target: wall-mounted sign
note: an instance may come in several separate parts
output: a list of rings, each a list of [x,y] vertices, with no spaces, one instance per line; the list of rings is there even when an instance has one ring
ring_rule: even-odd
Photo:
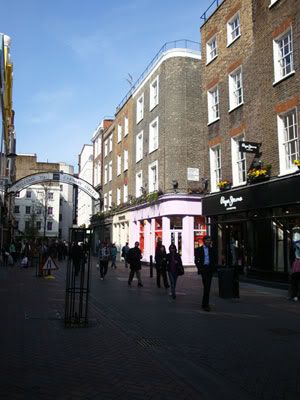
[[[239,152],[254,153],[258,154],[260,150],[261,144],[261,143],[254,142],[240,141],[239,142]]]
[[[242,202],[243,201],[243,197],[242,196],[236,197],[232,195],[231,195],[227,197],[223,196],[220,197],[220,204],[223,205],[226,210],[236,210],[237,208],[236,203]]]
[[[101,199],[99,194],[90,183],[80,178],[77,178],[72,175],[66,173],[58,172],[44,172],[46,173],[41,173],[30,175],[19,180],[9,187],[7,191],[9,193],[14,193],[19,192],[25,188],[32,185],[38,184],[44,182],[59,182],[78,186],[78,188],[82,190],[90,196],[96,200]]]
[[[190,181],[198,181],[200,180],[199,169],[200,168],[187,168],[187,180]]]

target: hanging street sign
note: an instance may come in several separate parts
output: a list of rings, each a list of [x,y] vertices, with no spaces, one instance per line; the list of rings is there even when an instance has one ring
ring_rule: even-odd
[[[239,141],[239,152],[243,153],[244,152],[249,153],[253,153],[258,154],[260,150],[261,144],[262,143],[244,141]]]

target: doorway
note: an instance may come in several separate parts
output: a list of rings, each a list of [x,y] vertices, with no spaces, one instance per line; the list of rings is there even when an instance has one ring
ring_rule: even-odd
[[[182,231],[178,230],[174,230],[172,231],[171,232],[171,243],[174,243],[176,247],[179,254],[182,255]]]

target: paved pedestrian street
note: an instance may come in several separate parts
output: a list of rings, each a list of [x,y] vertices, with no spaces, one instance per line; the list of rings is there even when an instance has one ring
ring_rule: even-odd
[[[63,328],[66,263],[61,263],[54,280],[36,278],[34,269],[0,268],[1,339],[0,398],[9,400],[20,399],[144,399],[148,400],[191,399],[232,399],[295,400],[300,398],[300,304],[288,302],[286,291],[241,282],[241,299],[222,299],[218,297],[217,280],[213,281],[211,296],[212,311],[206,312],[201,310],[202,287],[200,277],[192,270],[188,270],[179,280],[176,300],[170,298],[166,289],[156,287],[155,276],[150,279],[148,267],[143,267],[142,273],[144,288],[138,288],[136,280],[130,289],[127,285],[128,270],[120,263],[115,271],[110,268],[104,281],[100,281],[99,272],[93,259],[89,314],[90,326],[86,328]]]

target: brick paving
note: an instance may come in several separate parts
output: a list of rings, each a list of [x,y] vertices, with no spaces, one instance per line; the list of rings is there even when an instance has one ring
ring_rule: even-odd
[[[94,261],[92,268],[90,303],[90,313],[91,328],[65,329],[63,325],[65,285],[65,264],[55,273],[56,279],[51,281],[35,277],[34,269],[0,268],[0,307],[2,319],[0,333],[1,352],[0,363],[0,399],[144,399],[154,400],[183,399],[233,399],[292,400],[300,398],[300,347],[298,343],[300,336],[300,304],[287,302],[285,291],[241,283],[241,299],[224,300],[218,297],[216,280],[212,288],[212,313],[201,312],[201,279],[191,269],[179,280],[177,300],[172,300],[165,289],[156,288],[155,278],[149,278],[149,269],[143,268],[144,288],[138,288],[135,280],[132,288],[127,287],[128,271],[120,263],[116,270],[109,269],[106,280],[101,281]]]

